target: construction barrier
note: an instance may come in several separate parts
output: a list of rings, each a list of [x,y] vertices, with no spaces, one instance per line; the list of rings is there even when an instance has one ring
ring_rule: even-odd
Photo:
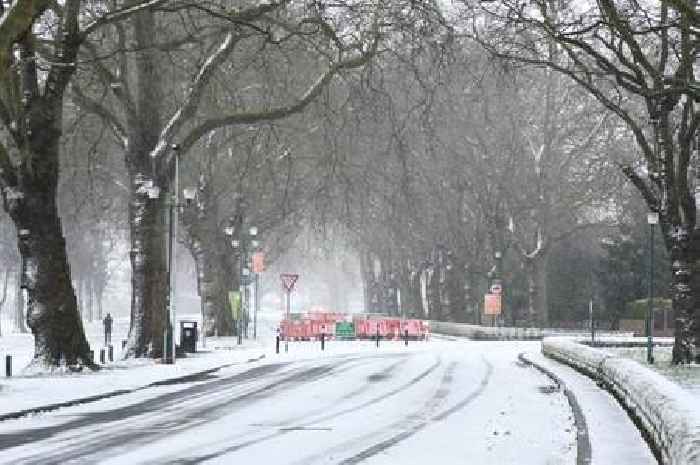
[[[345,339],[367,339],[376,338],[377,334],[383,339],[403,339],[408,333],[408,338],[414,340],[426,339],[430,331],[429,322],[416,319],[391,318],[375,314],[353,314],[311,312],[304,314],[297,314],[291,315],[289,320],[281,320],[280,325],[280,334],[290,340],[320,340],[322,333],[326,340],[338,338]]]

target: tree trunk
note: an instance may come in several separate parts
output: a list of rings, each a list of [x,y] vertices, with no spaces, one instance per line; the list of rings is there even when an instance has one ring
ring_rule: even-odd
[[[87,280],[86,286],[87,296],[87,304],[89,319],[89,321],[95,321],[94,306],[94,278],[90,275]]]
[[[686,229],[682,227],[673,227],[671,233],[670,241],[671,245],[672,281],[671,287],[673,308],[675,316],[675,339],[672,354],[672,363],[691,363],[700,359],[700,355],[696,351],[697,345],[700,341],[697,334],[698,326],[694,309],[694,296],[700,295],[700,276],[699,272],[691,273],[691,242],[690,237]],[[695,230],[693,236],[692,246],[694,250],[700,246],[700,231]],[[697,251],[693,250],[693,255],[698,256]]]
[[[2,312],[6,301],[9,276],[10,273],[9,270],[6,270],[5,273],[3,288],[2,297],[0,300],[0,336],[2,336]]]
[[[428,317],[430,320],[443,321],[443,316],[441,311],[440,298],[440,290],[439,273],[437,268],[433,268],[433,270],[427,273],[427,280],[426,293],[428,308]]]
[[[98,287],[95,292],[95,297],[97,309],[97,319],[98,321],[102,321],[103,317],[103,295],[104,293],[103,288],[98,286]]]
[[[36,368],[56,366],[65,366],[76,371],[85,366],[94,367],[89,345],[85,337],[74,290],[72,286],[66,251],[66,246],[56,206],[54,184],[42,178],[34,182],[28,181],[22,190],[23,196],[21,200],[5,203],[19,233],[18,247],[22,260],[22,284],[27,290],[27,323],[35,338],[35,354],[30,366]]]
[[[129,212],[131,249],[132,287],[131,318],[127,357],[160,357],[163,353],[164,331],[169,292],[169,284],[167,270],[167,244],[166,200],[170,185],[170,171],[154,165],[150,153],[158,142],[161,130],[162,78],[159,74],[159,52],[155,45],[156,23],[153,10],[144,10],[132,16],[131,21],[134,41],[138,51],[132,55],[132,63],[136,112],[133,118],[128,120],[128,149],[126,155],[126,163],[130,178],[130,201]],[[158,199],[149,199],[147,193],[148,182],[161,189]]]
[[[20,268],[17,272],[15,284],[16,288],[15,307],[15,326],[18,332],[23,333],[27,333],[27,328],[25,323],[24,310],[24,290],[22,286],[22,276],[21,265]],[[21,263],[21,257],[20,260]]]
[[[538,327],[545,327],[549,323],[548,318],[548,310],[546,278],[547,258],[544,256],[538,256],[527,261],[528,297],[528,318],[531,325]]]
[[[164,324],[167,307],[168,289],[166,238],[167,226],[165,219],[165,194],[160,195],[157,199],[149,199],[144,188],[145,176],[141,174],[131,175],[131,195],[129,213],[132,249],[130,253],[132,276],[131,322],[128,341],[127,357],[161,357],[163,353]],[[161,184],[161,190],[166,190]]]
[[[203,329],[207,336],[220,335],[230,336],[234,334],[234,324],[228,301],[228,291],[233,290],[238,290],[238,274],[231,265],[226,266],[229,261],[220,251],[231,249],[220,241],[213,240],[209,241],[196,239],[194,243],[192,252],[195,260],[198,276],[199,295],[202,301],[203,317]],[[227,284],[226,279],[232,281]]]

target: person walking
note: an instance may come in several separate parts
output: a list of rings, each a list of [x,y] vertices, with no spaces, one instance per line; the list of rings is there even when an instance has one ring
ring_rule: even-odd
[[[113,320],[109,312],[103,320],[104,330],[105,344],[103,345],[107,346],[111,344],[111,340],[112,326]]]

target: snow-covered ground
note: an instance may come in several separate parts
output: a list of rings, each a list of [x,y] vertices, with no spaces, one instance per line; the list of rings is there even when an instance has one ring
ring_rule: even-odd
[[[646,363],[646,349],[638,347],[636,348],[624,348],[606,349],[608,352],[637,361],[645,366],[654,370],[675,382],[696,396],[700,397],[700,365],[696,364],[680,365],[671,365],[672,347],[655,347],[653,352],[655,363],[651,365]]]
[[[243,364],[268,352],[274,343],[273,337],[276,314],[263,314],[259,320],[258,341],[244,338],[244,344],[238,345],[235,338],[209,338],[204,348],[201,340],[196,354],[190,354],[185,358],[178,358],[174,365],[161,364],[158,360],[123,360],[121,341],[127,339],[129,319],[115,319],[112,337],[114,352],[114,362],[108,362],[97,372],[45,376],[35,375],[23,375],[22,370],[30,361],[33,355],[33,337],[29,334],[11,333],[0,336],[0,354],[2,362],[0,385],[0,416],[5,414],[117,391],[137,389],[152,383],[190,374],[229,364]],[[100,349],[104,347],[104,335],[101,321],[84,323],[87,336],[98,362]],[[12,354],[13,377],[5,377],[5,357]],[[178,320],[199,320],[199,316],[195,314],[179,315]]]
[[[0,422],[0,463],[222,463],[245,462],[291,464],[335,463],[340,464],[368,463],[377,464],[472,463],[482,465],[575,465],[577,452],[576,429],[568,400],[543,373],[518,362],[518,353],[538,354],[540,342],[480,342],[452,338],[408,343],[382,341],[378,349],[372,341],[328,341],[323,353],[318,342],[289,342],[289,353],[274,354],[275,313],[261,315],[257,343],[247,339],[242,347],[230,339],[207,340],[207,349],[172,366],[149,362],[117,362],[96,374],[0,379],[0,413],[126,388],[139,388],[132,392],[89,403]],[[601,401],[594,383],[585,383],[582,376],[569,369],[567,383],[582,395],[581,404],[589,422],[594,464],[615,463],[619,465],[653,463],[640,436],[614,401]],[[145,387],[149,383],[226,364],[216,372],[188,380]],[[99,329],[87,328],[92,341],[101,336]],[[265,357],[252,363],[247,360],[263,353]],[[559,364],[548,362],[561,372]]]
[[[544,356],[539,351],[526,353],[527,359],[547,369],[564,382],[567,388],[573,392],[584,416],[591,445],[591,465],[652,465],[658,463],[638,430],[625,412],[611,395],[597,385],[595,381],[569,367]]]

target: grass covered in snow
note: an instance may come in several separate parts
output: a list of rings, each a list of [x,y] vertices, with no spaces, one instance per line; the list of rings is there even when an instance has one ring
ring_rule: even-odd
[[[651,365],[647,364],[646,359],[646,348],[638,347],[633,348],[606,348],[605,350],[619,356],[634,360],[649,368],[651,368],[675,382],[700,397],[700,365],[695,364],[687,365],[674,365],[671,363],[672,351],[672,347],[654,347],[653,352],[655,363]]]

